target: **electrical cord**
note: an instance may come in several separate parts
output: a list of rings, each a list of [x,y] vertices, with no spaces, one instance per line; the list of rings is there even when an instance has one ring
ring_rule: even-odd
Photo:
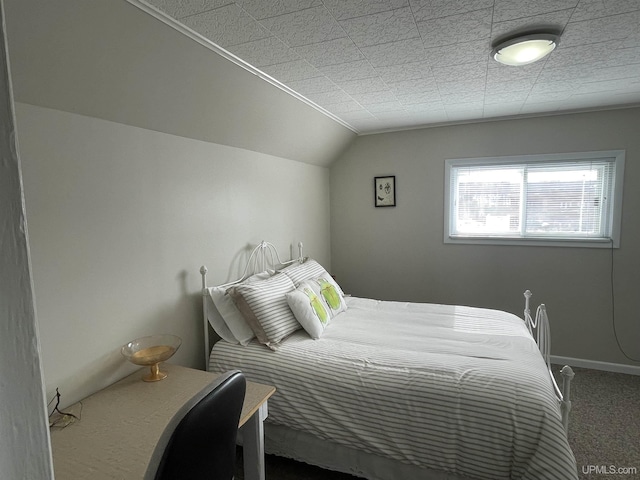
[[[611,294],[612,321],[613,330],[615,339],[618,347],[622,354],[628,359],[634,362],[640,362],[640,359],[634,358],[627,354],[622,346],[617,333],[615,318],[615,297],[614,274],[614,251],[613,240],[611,240],[611,267],[610,272]]]

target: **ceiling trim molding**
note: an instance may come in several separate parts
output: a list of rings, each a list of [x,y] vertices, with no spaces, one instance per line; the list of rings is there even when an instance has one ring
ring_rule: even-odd
[[[125,0],[129,3],[190,38],[203,46],[256,76],[306,104],[338,123],[357,134],[361,133],[352,126],[325,109],[304,97],[292,89],[281,83],[277,80],[241,59],[200,34],[180,23],[160,10],[142,0]]]
[[[534,118],[546,117],[598,112],[640,108],[640,103],[628,104],[567,110],[563,111],[547,112],[501,116],[486,118],[434,123],[418,125],[407,127],[401,127],[368,131],[363,133],[359,133],[359,136],[364,136],[407,131],[463,125],[527,119]]]

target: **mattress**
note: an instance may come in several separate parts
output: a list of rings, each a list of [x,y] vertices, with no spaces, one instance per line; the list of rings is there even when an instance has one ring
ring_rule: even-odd
[[[269,423],[304,432],[317,438],[409,465],[479,479],[577,479],[577,468],[562,425],[560,409],[544,362],[523,321],[514,315],[500,311],[460,306],[390,302],[347,297],[348,310],[335,317],[319,340],[313,340],[301,329],[284,340],[275,352],[255,342],[243,347],[220,340],[211,351],[210,370],[220,372],[238,368],[252,381],[275,385],[278,391],[269,401]]]

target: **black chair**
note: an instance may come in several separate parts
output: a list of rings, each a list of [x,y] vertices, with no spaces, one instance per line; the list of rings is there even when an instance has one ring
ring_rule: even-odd
[[[221,375],[210,385],[193,398],[176,414],[161,436],[148,467],[146,478],[158,480],[197,480],[204,479],[229,480],[233,478],[236,456],[236,440],[239,421],[246,389],[246,381],[243,374],[237,370]]]

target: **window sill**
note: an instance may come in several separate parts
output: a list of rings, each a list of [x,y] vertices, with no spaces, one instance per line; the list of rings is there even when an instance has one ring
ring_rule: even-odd
[[[611,239],[587,239],[569,238],[565,239],[553,238],[537,238],[533,237],[523,238],[491,237],[474,236],[470,237],[456,236],[457,237],[445,236],[444,241],[445,244],[487,245],[518,246],[555,247],[588,248],[604,248],[608,249],[615,248],[619,248],[619,243]]]

